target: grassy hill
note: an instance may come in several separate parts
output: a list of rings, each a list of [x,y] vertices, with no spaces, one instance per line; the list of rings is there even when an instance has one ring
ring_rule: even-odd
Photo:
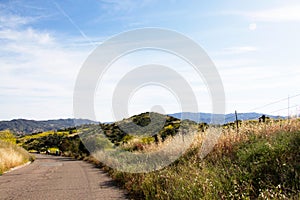
[[[35,158],[27,152],[27,151],[20,147],[16,145],[16,139],[12,133],[8,131],[0,131],[0,175],[4,172],[12,168],[23,164],[33,160]]]
[[[125,142],[125,143],[134,138],[145,138],[152,137],[157,140],[158,137],[160,137],[164,140],[167,136],[176,134],[180,125],[181,121],[178,119],[170,116],[166,116],[158,113],[145,112],[138,115],[135,115],[127,119],[118,122],[107,124],[101,124],[101,127],[106,137],[110,140],[115,144],[118,145]],[[192,123],[196,124],[193,121]]]
[[[212,152],[204,160],[198,157],[203,138],[208,131],[197,136],[193,144],[186,153],[175,162],[161,170],[149,173],[142,173],[136,174],[120,172],[113,169],[110,170],[111,175],[120,182],[130,191],[136,199],[247,199],[299,199],[300,195],[300,156],[299,152],[300,146],[300,120],[295,120],[291,121],[281,121],[265,123],[243,123],[240,128],[239,132],[232,126],[224,126],[222,135]]]

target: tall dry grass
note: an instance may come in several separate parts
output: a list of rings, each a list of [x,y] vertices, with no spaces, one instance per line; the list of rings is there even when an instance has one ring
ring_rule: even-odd
[[[193,143],[186,153],[173,163],[161,170],[149,173],[140,173],[136,174],[120,172],[113,169],[110,172],[112,176],[123,184],[134,196],[137,199],[143,198],[148,199],[257,199],[297,199],[300,190],[300,186],[299,176],[300,172],[299,155],[300,121],[296,119],[278,121],[272,120],[265,123],[251,122],[243,122],[237,131],[235,126],[228,125],[222,127],[221,134],[211,152],[204,158],[200,158],[199,155],[203,142],[209,131],[202,132],[200,131],[194,139]],[[166,145],[174,139],[167,139],[164,143],[145,145],[142,151],[153,151],[164,148],[164,145]]]
[[[288,120],[270,120],[264,123],[260,123],[255,121],[246,121],[240,124],[238,129],[234,126],[224,126],[220,137],[217,143],[214,148],[216,152],[217,151],[224,153],[229,153],[233,150],[232,148],[235,144],[247,141],[254,137],[263,138],[267,138],[280,132],[291,133],[295,132],[300,130],[300,119],[292,119]],[[196,146],[202,143],[202,137],[196,142]]]
[[[27,152],[27,151],[22,148],[17,146],[16,144],[5,142],[0,140],[0,175],[4,172],[12,168],[23,164],[34,159],[34,157]]]

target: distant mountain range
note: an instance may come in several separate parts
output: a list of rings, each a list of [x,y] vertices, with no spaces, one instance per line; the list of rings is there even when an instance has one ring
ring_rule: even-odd
[[[180,113],[168,114],[168,115],[182,120],[187,119],[197,122],[201,122],[209,124],[211,123],[213,115],[210,113],[198,113],[186,112],[182,112],[184,113]],[[263,115],[264,115],[264,114],[260,113],[250,112],[252,113],[239,113],[237,114],[238,118],[238,120],[253,120],[257,119]],[[235,121],[235,114],[233,113],[229,113],[231,114],[227,114],[224,116],[225,120],[224,123],[227,123]],[[266,113],[265,116],[275,119],[279,119],[279,118],[283,119],[287,117],[282,116],[278,116],[268,115]],[[214,114],[215,117],[219,117],[224,115],[217,114]]]
[[[18,119],[13,119],[15,120],[7,121],[0,121],[0,131],[8,129],[12,131],[14,134],[19,135],[26,134],[35,133],[52,130],[56,130],[73,127],[76,125],[76,126],[86,124],[95,124],[99,123],[94,121],[83,119],[62,119],[52,120],[38,121],[34,120]]]
[[[21,119],[16,119],[9,121],[0,121],[0,131],[8,129],[12,131],[14,134],[19,135],[35,133],[52,130],[57,130],[87,124],[98,124],[99,122],[83,119],[65,119],[49,120],[41,121]],[[181,120],[188,119],[195,122],[199,123],[201,122],[205,123],[210,124],[213,116],[211,113],[197,113],[186,112],[182,113],[167,114],[167,115]],[[238,120],[250,120],[257,119],[264,114],[258,113],[238,113]],[[225,123],[231,122],[235,121],[235,113],[225,115]],[[283,119],[287,117],[279,116],[266,115],[268,117],[275,119],[281,118]],[[220,116],[219,114],[214,116]],[[105,124],[111,124],[110,122]]]

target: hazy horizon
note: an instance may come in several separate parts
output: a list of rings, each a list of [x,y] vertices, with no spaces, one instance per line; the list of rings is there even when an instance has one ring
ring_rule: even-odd
[[[54,120],[58,120],[63,119],[61,120],[70,119],[78,119],[76,118],[65,117],[59,118],[46,118],[42,119],[38,118],[25,118],[19,117],[21,118],[2,119],[0,119],[0,121],[4,121],[21,120],[28,120],[41,121]],[[284,115],[273,115],[265,113],[259,112],[246,112],[247,114],[254,113],[259,114],[263,114],[273,116],[284,117],[288,117]],[[159,114],[168,115],[178,114],[182,112],[168,113],[159,113],[158,111]],[[117,120],[107,121],[101,121],[97,120],[97,122],[108,123],[114,122]],[[135,115],[138,115],[142,113],[148,112],[150,111],[145,111],[140,113],[131,115],[128,117],[131,117]],[[235,113],[233,112],[231,113],[226,113],[223,115],[234,115]],[[239,115],[240,114],[245,114],[245,112],[236,113]],[[211,114],[213,113],[209,113],[201,112],[200,113],[207,114]],[[90,120],[94,121],[91,119],[84,119],[80,118],[79,119],[86,120]],[[190,112],[190,113],[197,114],[197,113]],[[219,114],[215,113],[218,115],[222,115],[223,114]],[[300,116],[299,114],[298,116]]]

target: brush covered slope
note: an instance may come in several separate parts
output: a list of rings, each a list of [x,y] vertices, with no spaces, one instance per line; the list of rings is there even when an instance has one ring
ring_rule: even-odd
[[[72,128],[68,128],[56,131],[49,131],[27,135],[19,136],[17,139],[17,144],[21,146],[28,151],[33,152],[41,153],[45,153],[49,150],[50,152],[54,152],[57,150],[63,153],[63,155],[79,158],[82,158],[89,155],[89,153],[83,144],[79,136],[80,132],[74,127],[70,127]],[[88,129],[92,126],[99,126],[97,125],[82,125],[79,129]]]
[[[137,115],[135,115],[127,119],[113,123],[109,124],[101,124],[101,128],[106,137],[116,145],[119,145],[127,142],[135,137],[145,138],[152,137],[157,140],[158,135],[164,140],[168,135],[175,135],[181,123],[179,119],[169,116],[164,115],[157,113],[151,112],[147,112]]]
[[[161,170],[148,173],[137,173],[139,174],[120,172],[111,168],[110,172],[113,177],[122,183],[131,193],[135,199],[246,199],[299,199],[300,189],[300,121],[295,120],[293,121],[271,121],[268,123],[242,123],[239,132],[231,125],[222,127],[222,134],[213,150],[208,156],[203,159],[199,159],[199,153],[203,139],[209,133],[209,129],[203,134],[199,133],[190,149],[175,162]]]
[[[4,131],[0,131],[0,175],[4,172],[12,168],[34,160],[34,157],[27,152],[26,150],[16,145],[16,138],[10,131],[6,130]]]

